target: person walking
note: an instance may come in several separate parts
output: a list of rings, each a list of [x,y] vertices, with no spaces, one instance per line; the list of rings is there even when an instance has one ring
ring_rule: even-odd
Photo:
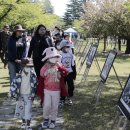
[[[44,119],[42,124],[42,128],[51,128],[51,129],[55,128],[55,125],[58,111],[58,107],[60,98],[60,94],[66,96],[68,95],[65,87],[64,78],[65,77],[67,76],[68,72],[63,65],[58,62],[61,57],[61,56],[54,47],[49,47],[43,52],[46,53],[46,57],[41,60],[43,61],[47,60],[45,64],[42,68],[40,72],[40,76],[38,88],[37,94],[41,99],[41,100],[45,99],[44,100],[43,104],[44,102],[43,111]]]
[[[14,31],[12,35],[9,39],[7,46],[7,53],[8,65],[10,80],[10,85],[16,75],[17,72],[18,74],[21,69],[21,64],[20,66],[21,60],[22,59],[26,57],[26,40],[22,35],[22,33],[26,30],[24,29],[23,29],[21,25],[17,25],[14,27]]]
[[[76,74],[77,76],[76,72],[76,68],[74,55],[71,53],[70,54],[70,50],[72,45],[68,40],[62,40],[60,44],[61,50],[62,52],[61,53],[62,59],[61,57],[61,62],[65,67],[68,71],[69,73],[65,79],[65,81],[68,87],[68,92],[69,96],[67,98],[67,103],[70,107],[72,104],[72,98],[74,94],[74,81],[76,78]],[[63,95],[61,98],[60,105],[63,106],[65,102],[65,98]]]
[[[9,25],[5,25],[3,29],[4,30],[0,32],[0,56],[1,60],[4,64],[4,68],[6,68],[7,62],[7,46],[9,38],[11,34],[9,31]]]
[[[15,77],[11,85],[10,89],[11,97],[16,98],[17,103],[16,104],[15,117],[18,118],[22,119],[22,121],[21,128],[24,129],[28,130],[32,130],[31,126],[30,126],[32,115],[32,105],[36,92],[37,83],[37,78],[34,70],[33,67],[32,59],[22,59],[21,63],[23,67],[22,71]]]
[[[36,72],[37,77],[39,78],[40,74],[40,70],[42,67],[44,63],[44,62],[41,61],[44,56],[42,56],[43,51],[47,48],[53,46],[51,40],[48,36],[46,32],[46,27],[44,25],[40,24],[37,28],[35,32],[33,37],[32,38],[31,43],[30,41],[30,46],[28,54],[29,59],[32,55],[34,66],[34,68]]]

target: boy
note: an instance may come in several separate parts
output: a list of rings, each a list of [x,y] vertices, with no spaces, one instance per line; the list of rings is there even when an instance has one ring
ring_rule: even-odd
[[[61,53],[62,59],[61,57],[61,62],[65,67],[68,71],[69,73],[65,79],[65,81],[67,84],[68,88],[68,92],[69,96],[67,97],[68,105],[72,105],[72,101],[71,98],[73,97],[74,85],[74,81],[76,78],[76,67],[75,63],[74,56],[71,52],[70,49],[71,51],[72,44],[67,40],[62,40],[60,44],[61,50],[62,52]],[[64,105],[65,99],[65,97],[61,97],[61,105]]]

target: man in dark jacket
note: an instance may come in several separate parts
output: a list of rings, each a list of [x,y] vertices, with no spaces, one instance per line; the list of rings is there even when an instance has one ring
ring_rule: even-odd
[[[9,25],[5,25],[3,29],[4,30],[0,32],[0,56],[1,60],[4,64],[4,68],[6,68],[7,62],[7,45],[9,38],[11,34],[9,31]]]

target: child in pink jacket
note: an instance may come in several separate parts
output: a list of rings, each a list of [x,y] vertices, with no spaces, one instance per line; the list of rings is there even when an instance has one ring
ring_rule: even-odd
[[[58,111],[58,107],[61,93],[62,91],[62,95],[67,96],[67,92],[65,88],[64,77],[67,76],[68,73],[66,69],[59,63],[58,62],[61,57],[61,55],[57,53],[57,51],[54,47],[50,47],[46,49],[45,48],[44,54],[46,54],[45,58],[42,59],[42,61],[43,61],[47,60],[45,64],[42,68],[40,72],[40,75],[38,89],[37,94],[44,102],[43,113],[44,119],[42,124],[42,128],[55,128],[55,124],[57,116]]]

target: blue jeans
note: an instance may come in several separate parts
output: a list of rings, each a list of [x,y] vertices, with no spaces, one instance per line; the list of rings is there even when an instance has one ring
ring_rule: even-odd
[[[20,65],[17,63],[8,61],[8,66],[10,79],[10,84],[11,84],[16,75],[17,72],[18,74],[21,69]]]

